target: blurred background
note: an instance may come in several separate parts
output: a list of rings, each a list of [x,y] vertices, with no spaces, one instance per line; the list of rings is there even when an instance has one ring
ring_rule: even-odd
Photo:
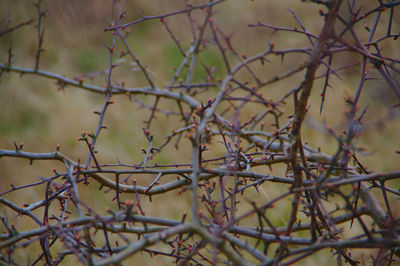
[[[59,143],[61,152],[75,161],[85,161],[88,152],[85,144],[76,140],[83,131],[94,132],[99,118],[92,112],[101,109],[104,103],[104,95],[91,93],[69,85],[60,91],[54,81],[30,75],[21,75],[14,73],[3,73],[0,80],[0,149],[14,149],[14,140],[17,144],[24,143],[23,150],[33,152],[53,152]],[[40,58],[40,69],[64,75],[70,78],[81,78],[86,82],[103,87],[106,83],[106,75],[109,65],[109,52],[105,46],[111,46],[113,34],[102,30],[110,24],[112,12],[112,1],[51,0],[42,2],[42,9],[48,11],[42,21],[44,30],[44,51]],[[275,33],[265,28],[251,28],[246,25],[259,22],[285,27],[299,26],[288,8],[296,13],[309,32],[318,35],[323,22],[317,5],[297,0],[287,1],[230,1],[215,7],[215,22],[227,35],[231,35],[231,41],[238,53],[250,56],[265,49],[269,42],[274,42],[277,49],[309,46],[308,40],[303,35],[284,32]],[[398,102],[395,96],[383,80],[378,79],[367,82],[359,103],[360,109],[368,108],[364,118],[365,124],[356,146],[363,149],[358,159],[373,172],[387,172],[399,169],[400,130],[398,108],[390,108]],[[106,113],[105,124],[109,127],[101,133],[97,143],[98,158],[101,163],[140,163],[145,156],[140,150],[148,145],[142,130],[143,123],[150,115],[150,111],[123,95],[112,97],[115,102]],[[324,80],[320,78],[314,85],[308,116],[303,129],[303,140],[329,154],[334,154],[338,145],[333,136],[326,132],[324,123],[338,133],[347,128],[345,112],[351,108],[345,101],[348,96],[353,96],[357,87],[360,68],[354,67],[340,72],[340,79],[332,74],[323,111],[319,113],[322,89]],[[151,20],[130,27],[129,43],[135,53],[147,67],[158,87],[168,86],[174,72],[174,67],[178,67],[183,57],[159,20]],[[11,27],[23,21],[34,19],[33,23],[9,34],[0,37],[0,62],[6,63],[10,46],[14,55],[12,64],[19,67],[34,68],[37,45],[36,8],[31,1],[1,0],[0,5],[0,22],[3,23],[9,14]],[[59,162],[35,161],[31,167],[28,160],[9,158],[0,158],[0,193],[10,189],[10,185],[18,186],[27,184],[52,175],[52,168],[64,169]],[[143,197],[142,203],[148,215],[176,219],[180,219],[183,210],[190,210],[190,193],[185,193],[176,200],[176,191],[154,197],[152,203]],[[140,14],[149,15],[165,14],[185,7],[186,1],[179,0],[123,1],[123,9],[126,13],[123,23],[140,18]],[[115,83],[125,81],[125,86],[130,88],[149,86],[129,57],[115,57],[114,62],[121,65],[113,71],[112,78]],[[265,79],[290,70],[308,57],[294,55],[283,58],[272,57],[265,67],[254,71]],[[117,204],[111,201],[113,196],[98,190],[98,184],[92,182],[80,196],[96,210],[115,209]],[[171,145],[154,160],[159,164],[190,163],[191,145],[183,138],[178,151]],[[179,119],[159,113],[150,130],[155,135],[155,146],[160,145],[171,132],[178,127]],[[192,33],[186,14],[165,19],[170,27],[179,39],[185,51],[190,45]],[[291,78],[264,88],[263,95],[276,101],[299,84],[305,73],[301,72]],[[198,57],[201,62],[216,69],[216,76],[222,78],[225,73],[222,58],[214,44]],[[34,202],[43,198],[45,185],[32,189],[26,189],[23,194],[17,193],[6,194],[5,198],[21,204]],[[34,226],[29,219],[18,217],[8,209],[0,205],[0,215],[6,215],[20,231]],[[288,188],[281,185],[269,185],[264,186],[260,194],[253,193],[263,201],[274,198]],[[146,254],[137,254],[130,260],[137,265],[164,265],[169,262],[167,258],[151,258]],[[271,213],[271,220],[278,226],[284,225],[290,210],[289,201],[281,201],[280,212]],[[337,263],[325,250],[301,262],[310,265]],[[387,41],[382,44],[384,55],[399,59],[399,42]],[[333,66],[351,65],[361,58],[349,53],[343,53],[343,57],[336,57]],[[29,252],[35,249],[34,245],[19,252],[17,261],[22,264],[37,258]],[[137,176],[138,185],[149,185],[154,176]],[[206,73],[201,67],[196,67],[195,80],[204,80]],[[361,13],[375,5],[377,1],[362,1]],[[143,103],[152,105],[155,98],[147,96],[137,96]],[[356,25],[364,42],[368,37],[368,32],[363,29],[364,25]],[[400,17],[395,17],[392,32],[399,32]],[[257,106],[253,106],[240,116],[245,117],[257,112]],[[174,102],[161,99],[160,107],[169,108]],[[293,112],[290,101],[283,109],[288,117]],[[380,77],[370,64],[367,70],[371,77]],[[204,11],[196,11],[193,16],[201,23]],[[377,37],[385,32],[387,24],[383,23],[377,31]],[[116,56],[124,49],[122,42],[117,41]],[[215,142],[216,152],[224,153],[223,146]],[[217,91],[210,90],[204,99],[217,95]],[[277,167],[272,174],[283,174],[285,169]],[[393,181],[391,186],[398,190],[400,183]],[[355,226],[350,233],[355,235],[359,231]],[[398,216],[400,208],[392,208]],[[272,131],[273,127],[266,127],[265,131]],[[77,263],[72,257],[68,263]],[[203,1],[191,1],[194,5]],[[367,21],[372,25],[374,17]],[[125,200],[133,195],[124,195]],[[400,207],[398,201],[392,205]],[[343,15],[348,18],[344,7]],[[36,212],[40,217],[41,209]]]

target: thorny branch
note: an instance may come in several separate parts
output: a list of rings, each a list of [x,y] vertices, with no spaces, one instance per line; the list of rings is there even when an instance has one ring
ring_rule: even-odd
[[[1,74],[16,73],[55,81],[58,89],[73,87],[105,96],[94,133],[84,131],[78,138],[87,148],[86,161],[68,155],[57,147],[54,152],[28,152],[14,142],[14,149],[0,149],[0,163],[20,158],[28,160],[32,166],[38,161],[57,162],[52,175],[19,186],[12,184],[0,192],[1,215],[0,263],[18,264],[19,249],[39,243],[35,263],[42,261],[48,265],[57,265],[69,256],[75,256],[80,262],[92,265],[119,264],[130,257],[145,253],[151,256],[162,256],[178,265],[230,263],[234,265],[251,265],[256,262],[264,265],[293,264],[324,250],[330,251],[339,266],[346,262],[353,265],[367,259],[378,265],[389,265],[400,260],[400,223],[395,200],[400,194],[394,185],[400,178],[399,168],[385,173],[376,173],[366,167],[359,158],[363,151],[358,146],[363,126],[368,124],[368,110],[362,101],[372,73],[381,78],[397,97],[394,109],[399,107],[400,92],[398,79],[400,59],[383,46],[399,38],[395,21],[400,1],[377,1],[366,10],[360,7],[362,1],[309,1],[324,7],[315,12],[320,15],[321,26],[316,34],[305,21],[303,14],[288,10],[300,29],[286,26],[285,22],[249,21],[247,29],[305,37],[308,47],[280,48],[270,39],[261,52],[247,55],[239,51],[231,34],[225,31],[219,15],[229,3],[225,1],[204,1],[195,5],[185,0],[185,7],[156,15],[140,15],[139,19],[123,22],[130,13],[125,11],[124,1],[113,1],[111,23],[103,30],[112,37],[110,46],[105,45],[109,56],[104,86],[46,71],[40,58],[44,43],[43,0],[35,3],[37,22],[36,29],[37,45],[33,68],[23,68],[12,59],[12,49],[8,48],[8,60],[0,65]],[[106,163],[97,148],[107,115],[111,112],[109,107],[125,95],[150,111],[144,126],[137,126],[137,134],[145,135],[146,143],[141,150],[143,161],[134,163]],[[319,129],[334,138],[337,148],[332,154],[313,147],[306,142],[311,137],[303,131],[313,107],[312,96],[321,90],[320,115],[329,101],[329,92],[335,85],[334,78],[347,79],[346,72],[359,67],[358,86],[345,97],[344,117],[336,114],[335,119],[345,119],[343,132],[324,124]],[[165,31],[178,49],[180,61],[167,82],[161,82],[142,60],[132,41],[136,28],[150,21],[159,22],[158,26]],[[120,57],[128,55],[140,71],[148,87],[130,87],[118,79],[117,47],[122,49]],[[169,210],[171,202],[189,202],[176,218],[152,216],[155,200]],[[82,195],[90,192],[93,184],[112,197],[106,212]],[[11,17],[10,12],[0,30],[0,38],[14,34],[33,20],[27,20],[7,29]],[[208,65],[201,55],[210,49],[217,51],[222,67]],[[173,132],[158,132],[161,116],[173,116]],[[275,57],[281,57],[282,63],[296,56],[289,68],[265,74],[265,69],[275,69]],[[174,28],[171,18],[180,19],[190,30],[190,41]],[[23,203],[13,198],[35,190],[40,191],[42,198]],[[191,156],[181,157],[169,154],[171,143]],[[277,98],[269,89],[286,81],[288,85]],[[15,222],[27,217],[33,224],[24,228]],[[357,253],[356,249],[375,251],[367,258]],[[160,158],[167,153],[168,162]],[[288,211],[279,210],[285,204]],[[324,84],[318,89],[321,77]],[[153,100],[149,106],[145,98]]]

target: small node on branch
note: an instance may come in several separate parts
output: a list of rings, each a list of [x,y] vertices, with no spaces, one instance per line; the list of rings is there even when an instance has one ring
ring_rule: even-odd
[[[143,131],[148,141],[151,142],[153,139],[153,134],[151,133],[150,132],[148,129],[142,128]]]

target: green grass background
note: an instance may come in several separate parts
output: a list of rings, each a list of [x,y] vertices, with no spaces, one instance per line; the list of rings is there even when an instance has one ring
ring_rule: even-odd
[[[4,73],[0,78],[0,148],[13,150],[13,140],[17,143],[24,142],[24,151],[41,152],[52,152],[59,143],[62,152],[75,161],[86,159],[87,149],[84,144],[75,139],[84,131],[94,131],[98,121],[92,111],[101,109],[105,97],[68,86],[59,92],[54,81],[27,75],[22,77],[14,73]],[[111,46],[112,34],[102,30],[108,25],[111,14],[111,1],[43,1],[43,9],[47,10],[47,17],[43,19],[45,32],[44,43],[45,52],[41,55],[40,68],[69,77],[76,77],[98,73],[92,80],[85,78],[85,82],[104,86],[106,78],[102,72],[107,71],[109,62],[108,52],[104,45]],[[224,3],[215,8],[215,22],[228,34],[232,34],[232,41],[239,54],[251,55],[264,49],[269,41],[274,41],[277,49],[308,45],[307,39],[299,35],[287,33],[272,34],[270,30],[259,28],[248,28],[247,24],[261,22],[286,27],[298,26],[287,8],[294,10],[311,33],[318,34],[323,24],[316,5],[299,1],[236,1]],[[378,172],[398,171],[399,159],[395,151],[399,149],[399,111],[387,108],[396,101],[384,82],[378,80],[367,83],[360,100],[360,107],[370,106],[364,120],[370,121],[356,145],[367,148],[360,159],[369,169]],[[138,163],[144,158],[140,150],[147,145],[142,132],[142,121],[149,116],[149,111],[139,106],[124,96],[114,96],[116,103],[107,111],[105,122],[109,129],[102,132],[98,140],[99,160],[103,163]],[[359,68],[342,71],[342,79],[332,76],[331,83],[333,89],[328,89],[327,100],[323,112],[319,114],[320,95],[323,83],[322,78],[315,83],[310,103],[309,120],[305,122],[303,139],[314,147],[320,147],[323,152],[333,154],[338,146],[335,140],[317,125],[325,122],[337,132],[346,128],[344,111],[350,109],[344,100],[346,93],[354,95],[358,80]],[[177,48],[158,20],[141,23],[130,28],[129,42],[137,56],[147,65],[158,86],[166,86],[182,58]],[[57,162],[45,162],[35,161],[31,167],[26,159],[1,158],[0,163],[0,192],[8,190],[11,184],[18,186],[37,181],[39,177],[51,177],[53,167],[62,171],[63,165]],[[11,45],[14,54],[13,65],[33,68],[37,43],[35,23],[0,38],[0,62],[7,62],[7,50]],[[179,196],[173,191],[165,195],[153,197],[153,203],[141,197],[147,215],[179,219],[184,209],[190,211],[190,193]],[[161,14],[184,8],[184,1],[172,0],[124,1],[123,10],[127,11],[124,23],[140,17],[140,12],[146,15]],[[11,11],[11,26],[35,16],[35,6],[28,1],[2,0],[0,4],[0,17],[2,22]],[[87,187],[80,187],[81,199],[90,204],[101,213],[107,208],[115,209],[115,202],[111,202],[112,192],[106,194],[98,190],[98,185],[93,182]],[[288,70],[296,64],[305,60],[304,56],[287,56],[283,62],[280,57],[271,57],[271,63],[254,71],[265,79]],[[127,87],[148,86],[141,73],[129,66],[130,60],[127,56],[113,72],[113,81],[124,80]],[[171,145],[155,159],[158,164],[181,162],[190,163],[191,144],[184,138],[178,151]],[[290,79],[264,88],[262,92],[267,98],[278,99],[298,84],[304,75],[302,71]],[[159,114],[152,128],[156,144],[161,144],[178,122],[175,118]],[[167,19],[168,24],[177,35],[186,50],[189,46],[191,31],[185,14]],[[9,193],[6,198],[20,204],[34,202],[43,198],[45,185],[33,189],[26,189],[21,193]],[[287,190],[287,186],[266,184],[258,195],[255,190],[248,191],[243,198],[257,198],[260,203],[277,196]],[[210,46],[206,52],[200,55],[200,61],[217,68],[216,76],[221,78],[225,74],[222,60],[215,46]],[[268,213],[276,226],[283,226],[287,221],[290,205],[288,200],[282,202]],[[129,259],[125,264],[146,265],[166,265],[169,259],[159,257],[151,258],[146,254],[138,254]],[[20,230],[25,230],[34,226],[29,219],[18,217],[8,209],[0,206],[0,215],[4,215]],[[301,265],[328,265],[337,263],[327,250],[303,260]],[[15,253],[15,260],[21,264],[34,260],[37,246],[33,245]],[[384,54],[399,58],[398,43],[384,42]],[[349,64],[360,59],[357,55],[344,55],[335,59],[334,65]],[[241,117],[244,121],[249,114],[260,113],[257,105],[247,107]],[[149,185],[155,177],[143,175],[137,177],[138,184]],[[194,80],[203,80],[207,73],[197,66]],[[343,224],[347,235],[361,232],[357,225],[350,232],[348,224]],[[146,95],[137,98],[151,105],[155,99]],[[368,33],[362,31],[363,24],[356,27],[364,41]],[[367,262],[369,257],[355,251],[354,256]],[[292,114],[291,99],[284,108],[287,115]],[[393,210],[399,215],[399,200],[393,200]],[[166,108],[171,106],[174,102],[161,100],[160,106]],[[214,142],[216,153],[224,154],[223,147]],[[377,1],[363,1],[363,11]],[[393,32],[399,31],[399,18],[395,18]],[[272,174],[283,174],[284,168],[276,167]],[[249,209],[244,199],[239,214]],[[392,181],[390,186],[398,190],[400,182]],[[65,265],[76,263],[76,258],[66,259]],[[253,220],[248,218],[242,225],[254,225]],[[204,98],[215,95],[217,91],[211,91]],[[369,66],[368,71],[377,76],[373,68]],[[124,48],[119,42],[116,52]],[[133,195],[123,195],[123,199],[130,199]],[[383,27],[378,29],[378,34],[386,31]],[[268,255],[273,256],[274,250],[272,246]],[[34,212],[40,217],[43,209]],[[194,15],[201,21],[199,11]],[[262,167],[259,172],[270,171]],[[6,232],[0,224],[1,233]]]

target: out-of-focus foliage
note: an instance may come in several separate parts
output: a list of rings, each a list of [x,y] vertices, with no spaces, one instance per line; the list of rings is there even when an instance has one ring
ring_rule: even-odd
[[[83,131],[94,132],[98,123],[98,116],[92,112],[100,110],[104,102],[104,95],[91,93],[71,86],[59,89],[55,81],[14,73],[3,73],[0,79],[0,148],[11,150],[22,142],[24,151],[53,152],[59,144],[61,152],[70,158],[84,162],[88,153],[87,145],[76,140]],[[103,30],[108,26],[112,15],[111,1],[54,1],[44,0],[41,5],[47,16],[42,18],[45,50],[40,57],[40,69],[46,70],[102,87],[106,85],[112,34]],[[290,11],[294,11],[309,32],[318,35],[322,28],[318,4],[294,0],[289,1],[229,1],[216,6],[213,20],[228,37],[239,55],[252,55],[264,50],[269,43],[275,43],[274,49],[280,49],[309,46],[308,39],[302,35],[247,26],[260,22],[291,28],[299,25]],[[364,117],[367,121],[356,144],[361,162],[377,172],[387,172],[398,170],[400,144],[398,138],[400,130],[398,107],[390,108],[399,102],[383,80],[371,80],[366,83],[364,92],[358,104],[362,108],[368,107]],[[139,95],[135,98],[146,106],[140,105],[131,97],[120,96],[112,98],[117,102],[107,111],[104,124],[109,128],[100,135],[96,148],[99,162],[135,164],[141,162],[145,156],[141,149],[147,149],[147,141],[142,129],[143,123],[149,116],[148,106],[154,105],[154,97]],[[331,155],[337,150],[338,144],[333,136],[326,129],[326,124],[336,132],[348,129],[346,113],[350,108],[347,99],[356,93],[360,67],[340,71],[340,76],[332,74],[326,94],[327,100],[320,114],[321,95],[324,84],[323,77],[315,81],[301,138],[311,146]],[[130,34],[127,40],[158,86],[166,87],[184,57],[159,20],[150,20],[128,28]],[[37,16],[35,6],[21,1],[1,0],[0,5],[0,21],[10,17],[10,26],[34,18],[32,23],[0,38],[0,63],[7,63],[8,49],[12,47],[12,65],[34,68],[37,45],[36,26]],[[39,181],[38,177],[47,177],[53,174],[52,169],[60,166],[58,162],[36,161],[30,167],[28,159],[0,158],[0,193],[10,189],[10,185],[19,186]],[[175,191],[167,197],[154,196],[151,203],[147,197],[139,196],[147,215],[179,220],[184,209],[189,213],[191,196],[187,191],[178,197]],[[185,8],[187,1],[175,0],[123,1],[123,9],[126,13],[125,22],[140,18],[141,14],[148,15],[164,14]],[[128,88],[149,86],[137,65],[127,56],[119,56],[126,49],[121,42],[117,42],[113,62],[118,66],[113,73],[113,80],[123,81]],[[222,58],[215,43],[204,42],[201,49],[206,50],[197,57],[200,62],[193,72],[193,83],[204,81],[208,74],[203,65],[214,71],[215,79],[224,78],[226,72]],[[309,55],[270,56],[264,66],[254,69],[254,74],[265,79],[288,71],[299,62],[305,61]],[[90,202],[92,209],[101,210],[101,214],[117,210],[113,196],[97,189],[99,185],[92,181],[80,198],[84,202]],[[157,158],[157,164],[191,163],[191,142],[184,137],[178,151],[173,145],[167,146]],[[154,146],[158,147],[179,123],[181,118],[157,113],[151,131],[154,135]],[[185,51],[191,45],[192,31],[186,13],[168,18],[168,25],[177,37]],[[295,79],[283,80],[261,92],[266,99],[279,99],[298,85],[305,73],[294,74]],[[257,198],[263,203],[284,193],[289,188],[263,184],[259,190],[246,191],[242,201]],[[24,194],[9,194],[6,199],[20,205],[35,202],[43,198],[46,183]],[[277,227],[286,225],[291,206],[291,200],[280,201],[271,213],[270,221]],[[0,216],[8,217],[18,230],[29,230],[33,225],[29,219],[16,219],[15,214],[0,205]],[[157,265],[171,261],[159,255],[154,259],[147,255],[137,254],[125,263]],[[326,250],[302,261],[303,264],[329,264],[336,262]],[[13,253],[20,257],[14,260],[22,265],[37,258],[32,255],[39,249],[38,245]],[[360,55],[345,54],[335,58],[331,68],[360,62]],[[386,56],[399,59],[398,43],[388,40],[381,45]],[[256,104],[242,109],[238,120],[247,121],[252,114],[264,112]],[[222,140],[213,141],[213,154],[204,153],[204,158],[212,158],[226,153]],[[271,169],[264,168],[258,172],[286,176],[286,166],[275,166]],[[175,102],[161,99],[158,108],[180,112]],[[154,175],[144,174],[137,177],[137,185],[148,186],[154,180]],[[211,89],[197,99],[206,104],[209,97],[217,97],[218,89]],[[294,112],[291,98],[281,123],[287,123]],[[355,29],[364,43],[370,33],[357,24]],[[358,224],[350,231],[350,223],[343,223],[350,236],[363,232]],[[363,1],[360,7],[363,13],[376,5],[376,1]],[[266,118],[264,132],[274,132],[273,119]],[[400,28],[400,16],[393,19],[392,32],[398,32]],[[203,13],[195,11],[192,18],[201,24]],[[253,208],[244,203],[237,213],[242,214]],[[377,71],[369,65],[367,71],[372,78],[378,76]],[[399,202],[393,202],[393,213],[399,218]],[[253,80],[248,72],[239,74],[242,80]],[[135,199],[133,195],[121,194],[122,201]],[[254,219],[244,221],[241,225],[254,226]],[[340,14],[349,17],[344,3]],[[377,28],[377,35],[385,33],[386,27]],[[388,182],[395,188],[400,185],[397,180]],[[229,56],[233,63],[239,63],[237,56]],[[75,264],[75,259],[66,259],[64,263]],[[330,210],[334,209],[335,202],[328,202]],[[188,70],[186,70],[181,73],[183,83]],[[359,252],[354,257],[368,259]],[[344,26],[337,22],[337,33]],[[40,216],[43,210],[35,210],[34,214]],[[273,257],[274,249],[270,248],[268,255]],[[205,1],[192,1],[192,5],[200,4]],[[319,70],[317,75],[324,75],[324,70]],[[206,36],[213,39],[209,31]],[[57,251],[64,249],[60,244]],[[398,73],[393,76],[398,81]],[[380,194],[378,200],[384,202]],[[133,241],[137,236],[129,236]],[[164,246],[159,249],[167,252]]]

